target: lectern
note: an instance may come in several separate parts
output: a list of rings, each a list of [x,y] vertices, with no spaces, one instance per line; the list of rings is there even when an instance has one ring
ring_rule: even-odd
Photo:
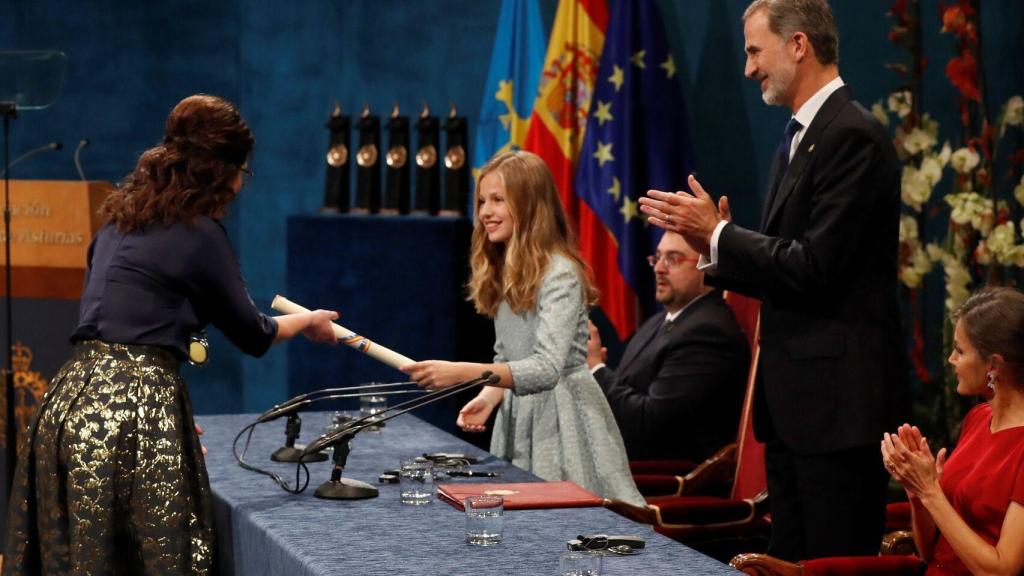
[[[99,207],[113,187],[108,181],[88,181],[10,180],[12,296],[19,298],[78,300],[81,294],[85,270],[88,245],[101,223],[98,214]],[[2,266],[5,262],[4,251],[0,250],[0,280],[5,277]],[[2,287],[7,282],[0,282],[0,296],[7,292]],[[0,232],[0,246],[8,239]]]

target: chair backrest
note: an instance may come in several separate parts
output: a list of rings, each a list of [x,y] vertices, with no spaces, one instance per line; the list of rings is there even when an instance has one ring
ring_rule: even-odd
[[[726,292],[725,297],[747,339],[751,354],[751,358],[737,438],[736,458],[737,462],[731,496],[735,500],[751,499],[765,490],[767,485],[764,461],[764,445],[754,438],[752,412],[759,353],[759,319],[760,301],[746,296],[731,292]]]

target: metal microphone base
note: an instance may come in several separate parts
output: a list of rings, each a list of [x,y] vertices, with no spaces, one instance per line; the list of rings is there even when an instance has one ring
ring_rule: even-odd
[[[272,461],[291,463],[299,462],[302,455],[304,449],[295,447],[282,446],[273,453],[271,457]],[[314,453],[305,455],[301,460],[306,463],[313,462],[320,462],[328,460],[328,455],[323,453]]]
[[[332,480],[324,483],[316,490],[314,495],[319,498],[326,499],[337,499],[341,500],[373,498],[379,496],[379,492],[377,488],[367,483],[360,481],[347,478],[341,478],[338,480]]]

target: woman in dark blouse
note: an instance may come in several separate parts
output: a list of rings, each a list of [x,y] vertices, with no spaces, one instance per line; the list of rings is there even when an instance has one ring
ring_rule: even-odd
[[[271,318],[258,311],[249,296],[220,218],[241,188],[254,138],[233,104],[214,96],[196,95],[182,100],[168,116],[163,143],[143,153],[135,169],[100,208],[107,222],[91,244],[73,356],[56,374],[21,447],[8,513],[4,574],[209,574],[215,572],[215,544],[210,490],[186,387],[177,369],[187,355],[190,334],[212,323],[245,353],[261,357],[271,345],[300,333],[317,342],[335,342],[330,323],[338,314],[323,310]]]

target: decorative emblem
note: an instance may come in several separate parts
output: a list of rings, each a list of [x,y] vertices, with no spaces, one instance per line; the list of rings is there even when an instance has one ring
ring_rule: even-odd
[[[331,147],[326,154],[326,160],[329,166],[337,168],[343,166],[347,163],[348,157],[348,149],[342,142]]]
[[[367,144],[360,148],[357,153],[357,162],[360,167],[371,167],[376,165],[378,156],[377,148],[375,144]]]
[[[428,145],[419,149],[416,155],[416,163],[420,168],[427,169],[434,167],[437,161],[437,153],[436,148],[432,145]]]
[[[451,148],[445,155],[444,162],[446,167],[451,170],[460,170],[465,164],[465,151],[463,147],[458,145]]]
[[[386,162],[389,167],[394,168],[402,168],[407,163],[407,149],[403,146],[394,146],[386,153]]]
[[[48,381],[38,372],[29,370],[33,356],[31,349],[19,341],[12,345],[12,362],[14,369],[15,407],[16,428],[18,432],[19,438],[26,432],[33,416],[48,387]],[[6,430],[7,401],[6,395],[0,393],[0,422]],[[0,445],[6,446],[8,442],[0,430]],[[0,370],[0,374],[6,379],[6,370]]]
[[[201,331],[191,334],[188,352],[189,356],[187,361],[194,366],[203,366],[207,364],[209,360],[209,351],[210,347],[206,331],[201,329]]]

